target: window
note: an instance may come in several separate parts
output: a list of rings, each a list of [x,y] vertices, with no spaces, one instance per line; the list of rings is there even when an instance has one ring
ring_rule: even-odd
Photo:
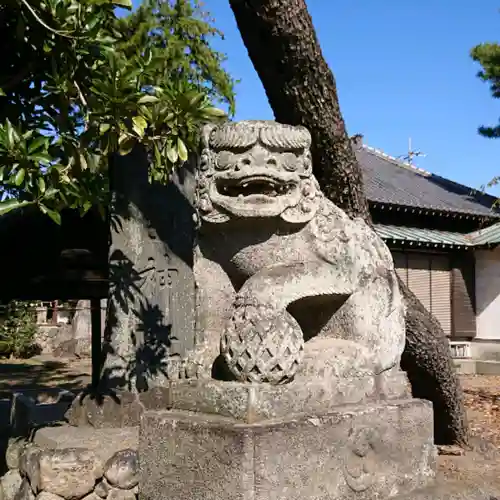
[[[452,292],[451,281],[450,260],[447,255],[435,254],[393,252],[394,263],[398,274],[404,282],[422,303],[427,310],[432,313],[440,323],[446,335],[452,335],[452,315],[451,300]]]

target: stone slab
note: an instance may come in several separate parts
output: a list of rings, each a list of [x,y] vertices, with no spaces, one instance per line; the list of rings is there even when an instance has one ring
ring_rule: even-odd
[[[326,415],[318,416],[284,417],[251,424],[239,422],[232,418],[181,411],[146,411],[141,418],[139,449],[140,463],[140,497],[145,500],[164,500],[166,494],[170,500],[300,500],[338,500],[387,498],[431,485],[434,480],[436,453],[433,443],[432,406],[427,402],[414,399],[367,405],[345,405]]]
[[[165,387],[157,387],[141,393],[118,390],[106,394],[102,394],[97,397],[90,393],[81,395],[75,398],[65,415],[67,422],[73,426],[91,426],[95,428],[117,428],[139,426],[140,416],[144,410],[170,408],[170,395],[169,384]]]
[[[32,428],[57,422],[63,421],[65,413],[69,408],[75,395],[69,391],[57,389],[49,389],[41,391],[23,391],[23,393],[15,393],[12,395],[10,412],[10,423],[11,431],[16,435],[27,435]]]
[[[364,401],[375,401],[407,398],[411,395],[406,375],[403,371],[378,376],[353,379],[340,378],[311,380],[306,382],[300,381],[282,385],[256,384],[233,382],[222,382],[211,380],[178,381],[170,383],[170,408],[226,416],[250,423],[268,419],[300,414],[321,415],[327,414],[340,405],[355,404]]]
[[[124,449],[138,449],[138,441],[139,431],[138,427],[133,427],[102,429],[95,429],[91,427],[75,427],[64,425],[65,426],[41,428],[34,434],[34,444],[42,449],[85,449],[95,452],[103,463],[113,456],[115,453]]]
[[[177,409],[222,415],[249,422],[291,414],[302,413],[324,414],[339,405],[381,400],[403,399],[411,396],[410,388],[405,372],[391,371],[372,377],[349,379],[342,378],[293,382],[285,385],[251,384],[235,382],[224,382],[212,380],[195,380],[173,381],[166,386],[139,393],[116,391],[112,394],[96,398],[90,395],[82,395],[75,399],[65,416],[69,424],[75,426],[91,426],[97,428],[119,428],[139,425],[140,415],[147,410]]]

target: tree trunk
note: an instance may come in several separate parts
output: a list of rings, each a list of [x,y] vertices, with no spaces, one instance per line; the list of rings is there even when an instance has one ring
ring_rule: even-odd
[[[253,64],[262,82],[277,122],[306,126],[312,134],[312,155],[314,172],[325,194],[352,217],[359,216],[370,222],[368,205],[364,192],[361,172],[345,128],[339,105],[334,77],[323,56],[304,0],[229,0],[240,32]],[[399,282],[407,305],[406,326],[406,344],[401,367],[408,372],[414,396],[430,400],[434,403],[435,439],[438,444],[465,444],[467,440],[467,427],[459,380],[454,371],[444,334],[438,323],[404,284]]]

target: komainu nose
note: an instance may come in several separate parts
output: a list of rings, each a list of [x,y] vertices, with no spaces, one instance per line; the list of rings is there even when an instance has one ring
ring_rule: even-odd
[[[235,170],[237,171],[245,167],[249,167],[255,164],[254,158],[250,155],[246,155],[239,159],[235,166]]]

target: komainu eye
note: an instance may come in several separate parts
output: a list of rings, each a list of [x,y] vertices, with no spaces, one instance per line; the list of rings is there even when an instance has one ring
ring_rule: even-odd
[[[281,162],[284,168],[288,171],[295,171],[298,169],[299,165],[299,160],[295,154],[293,153],[283,153],[281,156]]]
[[[230,152],[226,151],[221,151],[223,152],[218,153],[217,157],[216,166],[217,170],[225,170],[229,168],[233,165],[236,164],[237,160],[234,154]]]

